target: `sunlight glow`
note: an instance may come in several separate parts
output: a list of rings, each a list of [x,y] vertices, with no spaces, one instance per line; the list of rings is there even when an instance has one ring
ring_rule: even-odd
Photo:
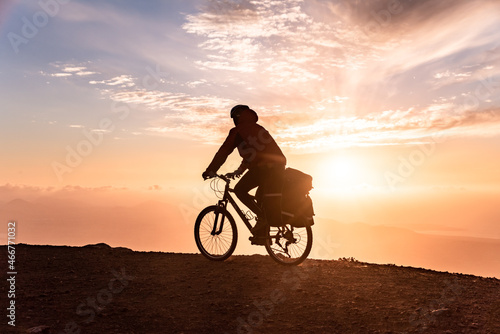
[[[338,156],[326,158],[323,162],[319,164],[317,173],[316,174],[317,179],[316,188],[321,189],[326,189],[334,191],[336,190],[349,188],[351,189],[361,184],[366,183],[369,175],[368,170],[365,169],[360,160],[349,156],[340,155]]]

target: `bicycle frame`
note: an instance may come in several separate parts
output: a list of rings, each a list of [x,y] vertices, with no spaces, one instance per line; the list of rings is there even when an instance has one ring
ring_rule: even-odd
[[[226,182],[223,198],[219,200],[217,206],[227,211],[227,204],[229,201],[249,231],[251,231],[253,227],[250,223],[244,212],[240,208],[234,199],[231,195],[232,191],[234,194],[234,189],[229,187],[229,185],[231,180],[224,175],[219,175],[215,176]],[[212,235],[218,235],[222,232],[224,224],[224,214],[221,222],[219,227],[218,225],[219,213],[216,213],[215,221],[214,222],[214,226],[211,232]],[[277,227],[284,233],[287,231],[292,232],[286,225],[282,227]],[[269,235],[269,238],[272,239],[278,237],[278,234]]]
[[[227,211],[227,203],[229,202],[233,207],[248,229],[251,232],[252,226],[244,213],[240,208],[234,199],[231,195],[232,191],[234,194],[234,189],[229,187],[230,179],[223,175],[216,175],[221,179],[226,182],[224,192],[223,199],[219,200],[217,205]],[[213,229],[211,233],[213,235],[217,234],[217,235],[221,233],[223,229],[224,219],[224,214],[222,220],[220,223],[220,227],[217,228],[219,214],[217,213],[215,218],[214,225]]]

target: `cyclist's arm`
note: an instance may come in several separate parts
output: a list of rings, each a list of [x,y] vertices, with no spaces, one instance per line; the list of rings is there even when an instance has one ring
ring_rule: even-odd
[[[235,173],[239,174],[243,174],[248,168],[248,162],[244,159],[243,159],[240,165],[235,172]]]
[[[230,131],[226,139],[215,155],[212,161],[208,167],[207,166],[206,172],[212,172],[216,173],[218,170],[224,163],[229,155],[233,152],[237,145],[237,133],[235,128],[230,130]]]

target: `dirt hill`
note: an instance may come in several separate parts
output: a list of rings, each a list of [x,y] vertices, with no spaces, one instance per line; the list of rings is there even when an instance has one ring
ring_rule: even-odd
[[[266,256],[234,256],[224,262],[210,262],[200,255],[151,252],[135,252],[122,248],[112,248],[103,244],[82,247],[16,245],[16,280],[15,285],[16,327],[9,326],[4,313],[0,333],[26,333],[28,329],[45,325],[44,333],[369,333],[500,333],[500,280],[496,279],[432,271],[415,268],[361,263],[351,259],[332,261],[307,260],[301,266],[289,268],[278,265]],[[4,278],[1,288],[3,312],[7,314],[9,285]],[[4,276],[7,271],[6,247],[2,246],[2,265]]]

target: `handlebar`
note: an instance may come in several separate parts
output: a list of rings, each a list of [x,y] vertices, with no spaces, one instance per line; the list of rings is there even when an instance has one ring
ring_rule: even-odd
[[[222,179],[224,181],[229,183],[232,180],[226,175],[228,174],[221,175],[223,174],[217,174],[216,177],[218,177]]]
[[[204,175],[204,180],[210,179],[219,178],[228,183],[232,180],[234,180],[241,177],[242,173],[236,172],[235,170],[235,172],[223,174],[218,174],[214,173],[212,176],[208,175],[205,178],[205,172]]]
[[[213,179],[218,177],[219,178],[226,182],[230,182],[231,181],[230,178],[225,175],[221,174],[216,174],[213,176],[205,178],[205,180]]]
[[[232,191],[232,189],[230,189],[230,183],[231,179],[225,175],[219,174],[215,174],[215,175],[205,178],[205,180],[211,179],[212,180],[210,186],[210,187],[220,199],[223,199],[225,195],[224,194],[228,191]],[[217,179],[221,179],[221,180],[225,181],[224,190],[219,189]]]

